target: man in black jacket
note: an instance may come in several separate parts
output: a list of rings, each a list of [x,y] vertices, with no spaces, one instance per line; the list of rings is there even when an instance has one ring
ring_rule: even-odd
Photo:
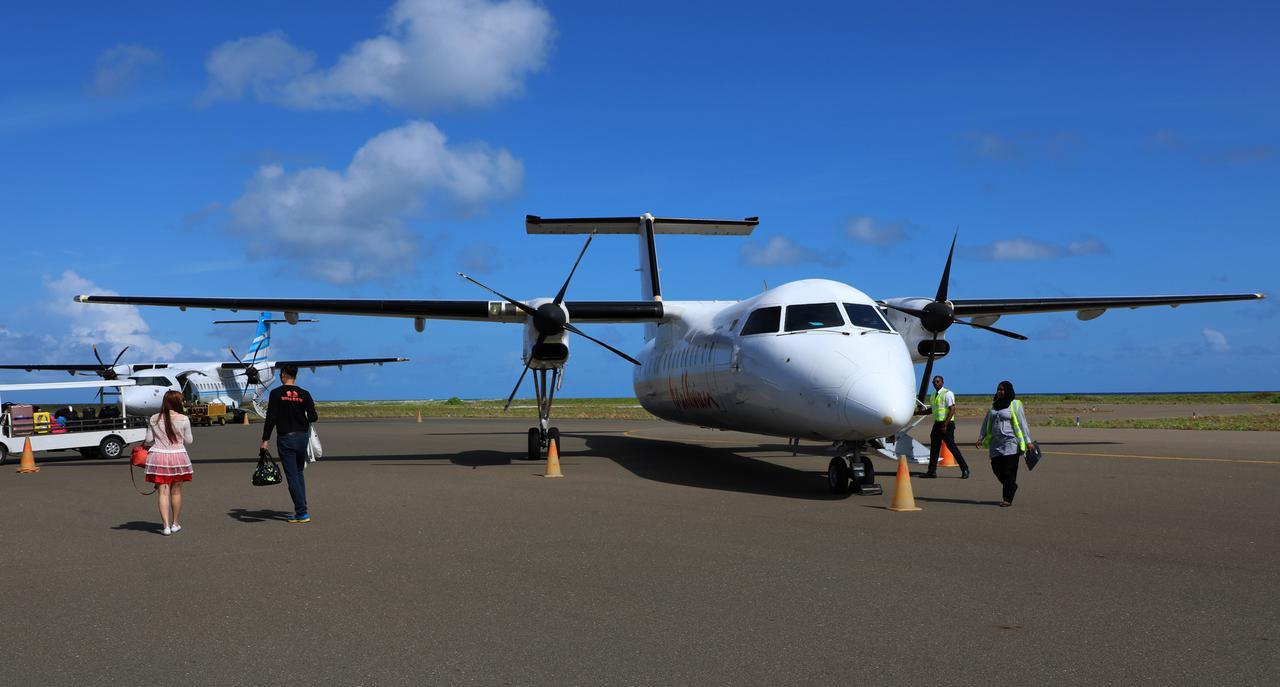
[[[280,385],[270,393],[262,437],[261,449],[266,449],[273,429],[278,430],[277,447],[294,507],[295,514],[287,520],[291,523],[311,523],[307,502],[305,483],[303,472],[307,458],[310,424],[318,420],[314,402],[308,391],[295,385],[298,372],[296,367],[284,366],[279,369]]]

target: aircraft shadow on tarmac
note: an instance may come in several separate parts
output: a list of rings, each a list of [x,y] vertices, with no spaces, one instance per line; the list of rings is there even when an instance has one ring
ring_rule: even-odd
[[[965,499],[949,498],[927,497],[916,496],[913,500],[918,501],[941,503],[948,503],[972,505],[994,506],[998,506],[1000,502],[993,500],[985,500]]]
[[[604,456],[641,478],[671,484],[709,489],[811,500],[836,500],[849,497],[829,493],[826,486],[825,463],[821,472],[801,470],[740,455],[734,450],[708,447],[658,440],[602,434],[584,437],[590,455]]]

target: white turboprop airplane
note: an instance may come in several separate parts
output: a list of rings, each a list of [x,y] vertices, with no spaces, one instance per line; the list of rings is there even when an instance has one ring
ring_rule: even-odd
[[[260,309],[284,312],[291,323],[301,312],[410,318],[421,333],[427,319],[490,321],[524,324],[523,355],[525,365],[507,406],[532,368],[540,421],[528,432],[528,458],[537,460],[560,434],[550,423],[551,406],[569,355],[569,333],[577,334],[634,363],[633,387],[641,405],[654,415],[674,422],[797,439],[834,441],[839,453],[828,466],[829,485],[833,492],[847,492],[851,476],[857,489],[876,488],[868,450],[887,439],[901,442],[919,410],[934,360],[950,352],[943,333],[955,322],[1023,340],[1027,337],[989,326],[1003,315],[1075,310],[1081,320],[1093,319],[1108,309],[1258,299],[1262,294],[1236,294],[1076,298],[948,299],[948,287],[954,239],[936,296],[874,299],[852,286],[822,278],[790,282],[741,301],[671,301],[662,299],[654,238],[655,234],[749,235],[759,219],[731,220],[657,218],[648,213],[637,218],[525,218],[529,234],[638,234],[642,300],[630,301],[566,301],[569,283],[591,240],[590,235],[560,291],[554,297],[517,301],[459,273],[502,300],[406,300],[76,296],[77,302],[219,309]],[[582,332],[578,323],[645,323],[645,344],[635,358]],[[916,389],[914,363],[926,362],[919,393]]]
[[[371,358],[315,360],[269,360],[271,325],[280,322],[299,323],[298,318],[272,319],[264,311],[257,320],[221,320],[214,324],[257,324],[255,335],[244,357],[229,348],[235,362],[212,361],[132,364],[119,362],[129,347],[124,348],[109,366],[92,347],[98,364],[4,364],[0,369],[35,371],[64,371],[70,374],[98,375],[106,380],[131,379],[135,384],[120,389],[129,415],[148,416],[159,411],[163,395],[170,390],[181,391],[187,403],[222,403],[232,411],[234,422],[240,422],[246,407],[251,407],[260,415],[265,415],[264,401],[267,390],[274,381],[276,369],[286,366],[308,369],[405,362],[408,358]]]

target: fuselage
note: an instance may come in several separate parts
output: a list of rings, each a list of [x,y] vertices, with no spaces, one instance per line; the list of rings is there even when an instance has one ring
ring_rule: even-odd
[[[885,320],[874,300],[855,288],[827,279],[791,282],[740,302],[665,301],[667,316],[637,357],[643,364],[635,370],[633,384],[639,403],[654,415],[675,422],[779,436],[832,440],[861,440],[892,435],[910,424],[915,407],[915,375],[911,356],[902,337]]]
[[[159,412],[164,394],[171,390],[182,392],[186,403],[222,403],[231,408],[239,408],[252,404],[260,386],[251,383],[244,368],[224,368],[222,362],[197,362],[192,363],[171,363],[154,366],[118,366],[117,373],[122,378],[134,379],[136,385],[121,389],[129,415],[147,416]],[[270,385],[272,368],[269,362],[258,363],[261,382]]]

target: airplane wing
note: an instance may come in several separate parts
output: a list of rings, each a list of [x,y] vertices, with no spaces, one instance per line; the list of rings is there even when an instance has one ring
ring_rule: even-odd
[[[97,372],[103,369],[103,364],[86,364],[82,365],[76,364],[6,364],[0,366],[0,370],[23,370],[28,372],[35,371],[63,371],[74,374],[76,372]]]
[[[1119,308],[1135,308],[1167,305],[1173,307],[1185,304],[1206,303],[1261,299],[1263,294],[1256,293],[1238,293],[1232,294],[1189,295],[1127,296],[1119,297],[1066,297],[999,299],[955,299],[951,301],[956,317],[990,318],[1008,314],[1018,314],[1075,311],[1079,320],[1095,319],[1108,309]]]
[[[342,359],[296,360],[281,360],[271,361],[272,368],[278,368],[285,366],[292,366],[302,369],[322,367],[339,367],[351,365],[380,365],[388,363],[408,362],[409,358],[364,358]],[[244,369],[250,366],[250,363],[240,362],[229,362],[220,364],[222,369]]]
[[[414,300],[267,298],[220,298],[77,295],[74,300],[83,303],[118,304],[220,310],[276,311],[286,313],[286,319],[292,321],[301,313],[392,317],[418,319],[438,319],[521,323],[528,316],[514,305],[501,301],[467,300]],[[665,315],[660,301],[564,301],[572,322],[624,323],[661,321]]]

